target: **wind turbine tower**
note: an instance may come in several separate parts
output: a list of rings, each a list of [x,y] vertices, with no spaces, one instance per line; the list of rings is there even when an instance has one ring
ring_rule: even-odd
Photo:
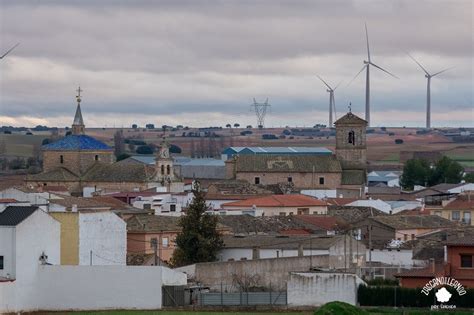
[[[318,74],[317,76],[324,84],[327,88],[327,92],[329,93],[329,128],[332,128],[333,126],[334,119],[336,119],[336,112],[335,103],[334,92],[338,87],[340,84],[340,83],[333,89],[330,85],[323,80]]]
[[[433,74],[430,74],[414,57],[409,54],[407,55],[425,72],[425,76],[427,79],[427,86],[426,107],[426,128],[429,129],[431,128],[431,94],[430,90],[431,78],[432,78],[452,68],[447,68],[443,70]]]
[[[386,70],[375,64],[371,61],[370,51],[369,46],[369,42],[367,26],[365,23],[366,38],[367,50],[367,60],[363,61],[364,65],[360,71],[357,74],[351,81],[349,84],[365,69],[366,71],[366,89],[365,93],[366,98],[365,111],[365,119],[368,123],[368,126],[370,126],[370,66],[372,66],[386,73],[395,78],[399,78],[394,75]]]

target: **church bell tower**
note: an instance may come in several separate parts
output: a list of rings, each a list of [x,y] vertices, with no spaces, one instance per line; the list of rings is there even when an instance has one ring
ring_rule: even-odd
[[[352,113],[349,106],[349,112],[334,123],[336,127],[336,154],[337,158],[340,162],[343,169],[365,169],[366,167],[367,156],[366,135],[366,128],[368,124],[367,122]]]

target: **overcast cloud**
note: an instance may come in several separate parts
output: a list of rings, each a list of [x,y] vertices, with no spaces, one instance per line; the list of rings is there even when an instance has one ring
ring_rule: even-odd
[[[262,101],[268,97],[272,107],[267,119],[267,126],[293,125],[306,126],[327,122],[328,92],[314,74],[319,73],[332,85],[342,82],[335,95],[339,115],[346,111],[349,101],[357,114],[364,111],[365,76],[361,74],[350,86],[346,85],[361,68],[366,57],[364,23],[368,24],[372,60],[377,64],[398,76],[398,80],[379,71],[371,70],[372,122],[374,126],[423,126],[425,114],[426,80],[422,71],[404,53],[409,50],[431,73],[450,67],[456,67],[432,80],[432,125],[437,126],[474,126],[473,99],[473,4],[471,0],[391,1],[195,1],[24,1],[1,1],[0,49],[2,53],[17,42],[22,42],[10,55],[0,61],[0,125],[35,125],[70,126],[75,108],[75,90],[80,83],[83,90],[83,114],[87,126],[128,126],[132,123],[181,124],[192,126],[223,125],[227,123],[256,124],[255,116],[250,110],[252,98]]]

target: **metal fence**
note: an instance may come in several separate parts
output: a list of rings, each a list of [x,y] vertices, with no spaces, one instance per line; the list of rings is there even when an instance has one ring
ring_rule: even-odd
[[[208,306],[242,306],[265,305],[287,305],[287,291],[279,291],[273,292],[246,292],[226,293],[222,292],[214,293],[200,293],[198,301],[199,305]]]

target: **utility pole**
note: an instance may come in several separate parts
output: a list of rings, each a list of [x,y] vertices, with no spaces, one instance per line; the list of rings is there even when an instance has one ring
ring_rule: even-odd
[[[373,267],[372,266],[372,225],[369,223],[369,256],[369,268]],[[370,277],[372,280],[372,269],[369,269],[370,271]]]
[[[92,250],[90,250],[90,263],[91,267],[93,263],[92,253]]]

